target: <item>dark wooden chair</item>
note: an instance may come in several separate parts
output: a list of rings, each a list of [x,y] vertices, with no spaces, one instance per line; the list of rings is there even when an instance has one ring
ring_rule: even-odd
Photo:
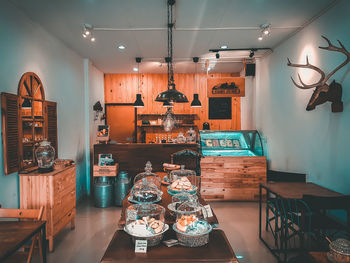
[[[43,206],[39,209],[14,209],[0,208],[0,218],[16,218],[20,220],[31,220],[38,221],[42,220],[43,211],[44,207]],[[43,261],[42,248],[42,243],[41,232],[40,232],[32,238],[32,240],[26,260],[25,259],[26,263],[30,263],[31,261],[35,245],[38,243],[39,250],[40,254],[40,259],[42,263]],[[14,255],[7,259],[4,263],[16,262],[17,263],[22,262],[23,256],[27,256],[23,253],[15,253]]]
[[[185,165],[185,169],[193,170],[195,171],[197,176],[200,176],[200,164],[201,154],[195,151],[188,149],[184,149],[171,154],[171,162],[172,164],[176,164]]]
[[[306,174],[296,173],[286,172],[280,171],[268,170],[267,173],[267,182],[306,182]],[[274,220],[274,227],[277,231],[278,227],[278,222],[275,217],[275,213],[276,213],[272,200],[277,197],[271,194],[267,196],[266,205],[266,231],[271,230],[273,229],[272,225],[271,225]],[[268,212],[272,212],[272,216],[270,217]]]

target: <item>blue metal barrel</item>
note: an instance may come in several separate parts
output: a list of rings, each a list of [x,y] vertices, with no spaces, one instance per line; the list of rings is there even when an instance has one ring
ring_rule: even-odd
[[[124,171],[121,171],[119,172],[114,185],[114,205],[117,206],[122,206],[122,202],[123,200],[127,195],[130,188],[130,178],[128,177],[128,173]]]
[[[95,207],[105,208],[111,206],[113,203],[113,182],[110,178],[106,177],[99,177],[95,178],[94,187]]]

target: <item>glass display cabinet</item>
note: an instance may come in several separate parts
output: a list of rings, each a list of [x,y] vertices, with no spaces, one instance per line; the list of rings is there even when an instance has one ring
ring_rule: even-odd
[[[259,194],[259,184],[266,181],[266,159],[260,134],[255,130],[229,131],[200,130],[200,145],[202,157],[200,162],[201,170],[201,196],[207,200],[241,200],[243,201],[258,200]]]
[[[231,131],[219,131],[201,130],[200,133],[201,150],[203,156],[263,156],[264,152],[261,138],[259,132],[255,130]]]

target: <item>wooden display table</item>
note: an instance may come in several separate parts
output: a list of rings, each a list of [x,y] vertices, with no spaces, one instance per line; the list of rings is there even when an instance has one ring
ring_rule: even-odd
[[[209,243],[201,247],[191,248],[179,246],[167,247],[163,244],[153,247],[147,247],[147,253],[135,253],[134,248],[135,247],[130,236],[125,232],[121,230],[117,230],[114,235],[101,261],[103,263],[129,263],[136,262],[140,263],[159,262],[175,263],[184,262],[199,263],[203,262],[220,263],[239,263],[223,231],[221,230],[213,230],[210,234]],[[164,240],[176,238],[175,232],[171,229],[164,234]]]
[[[163,192],[162,199],[158,204],[162,206],[166,209],[165,218],[165,223],[169,224],[170,227],[174,222],[175,224],[175,216],[172,216],[169,211],[168,206],[172,201],[172,195],[170,195],[167,191],[167,185],[162,184],[161,187],[161,191]],[[123,205],[122,210],[121,217],[118,224],[119,229],[123,229],[125,224],[125,211],[128,206],[133,204],[131,204],[128,200],[129,195],[130,197],[130,191],[129,193],[123,201]],[[213,217],[208,217],[208,222],[215,227],[217,227],[219,223],[214,211],[212,211],[213,213]],[[207,203],[207,202],[200,197],[202,196],[198,196],[199,203],[200,202],[203,206],[208,204]],[[166,173],[162,172],[157,172],[156,174],[160,175],[162,179],[166,174]]]
[[[75,226],[76,202],[75,164],[67,167],[55,170],[49,173],[42,173],[34,172],[26,174],[19,174],[20,186],[20,208],[27,209],[38,209],[42,206],[44,206],[43,220],[46,220],[46,235],[49,242],[49,252],[53,251],[53,237],[70,222],[72,230]]]

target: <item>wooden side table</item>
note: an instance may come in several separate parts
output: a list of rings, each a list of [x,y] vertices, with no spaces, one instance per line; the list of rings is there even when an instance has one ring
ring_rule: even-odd
[[[46,220],[46,236],[49,241],[49,252],[53,251],[54,244],[53,237],[59,232],[70,222],[72,230],[75,226],[76,202],[75,164],[70,166],[55,170],[48,173],[42,173],[34,172],[26,174],[19,174],[20,184],[20,207],[26,209],[35,209],[44,206],[43,220]]]

